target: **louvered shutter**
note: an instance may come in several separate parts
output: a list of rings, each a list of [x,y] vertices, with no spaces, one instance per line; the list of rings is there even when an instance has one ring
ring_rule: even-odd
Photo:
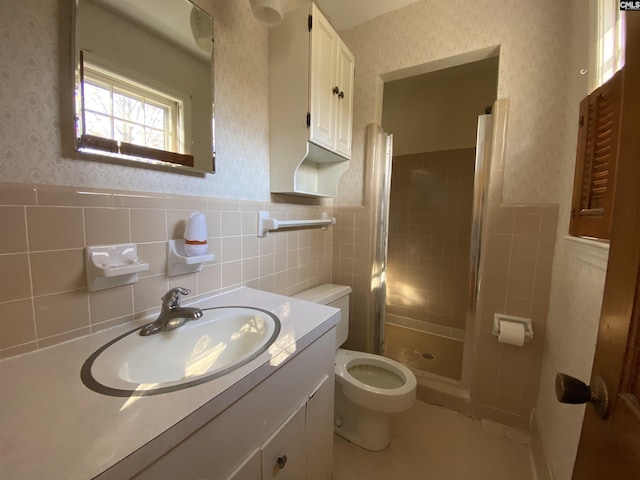
[[[583,100],[580,105],[580,114],[576,166],[570,228],[570,234],[576,236],[586,236],[605,239],[610,238],[611,215],[613,207],[613,194],[615,190],[615,175],[619,138],[622,91],[622,71],[619,71],[615,76]]]

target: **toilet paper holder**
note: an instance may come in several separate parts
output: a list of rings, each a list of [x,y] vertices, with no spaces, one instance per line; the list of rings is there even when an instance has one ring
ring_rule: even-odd
[[[525,333],[525,341],[530,341],[533,337],[532,320],[528,318],[519,317],[496,313],[494,316],[494,320],[493,324],[492,333],[495,336],[499,336],[500,332],[500,321],[506,321],[515,323],[519,323],[523,324],[524,329]]]

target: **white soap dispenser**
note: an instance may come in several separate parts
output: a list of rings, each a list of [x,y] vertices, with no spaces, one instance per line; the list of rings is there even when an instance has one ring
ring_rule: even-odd
[[[184,236],[185,244],[184,249],[186,256],[195,256],[206,255],[208,252],[208,246],[207,242],[208,236],[208,232],[205,214],[201,212],[193,212],[187,221]]]

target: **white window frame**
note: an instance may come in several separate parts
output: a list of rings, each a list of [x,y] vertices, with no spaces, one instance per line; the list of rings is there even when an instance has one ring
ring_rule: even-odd
[[[83,52],[84,60],[83,73],[85,81],[89,80],[93,83],[111,90],[119,90],[148,99],[150,104],[157,104],[163,107],[167,107],[171,112],[171,118],[172,141],[173,145],[166,150],[184,154],[191,154],[188,147],[191,143],[190,125],[191,111],[191,99],[188,94],[178,91],[126,68],[85,51]],[[79,105],[77,111],[84,113],[83,105]],[[77,100],[82,101],[79,94]],[[113,121],[113,111],[111,117]],[[79,120],[83,122],[84,118]]]
[[[624,66],[625,28],[625,12],[619,9],[619,0],[591,0],[590,4],[591,26],[591,38],[589,78],[589,91],[591,92],[603,84]]]

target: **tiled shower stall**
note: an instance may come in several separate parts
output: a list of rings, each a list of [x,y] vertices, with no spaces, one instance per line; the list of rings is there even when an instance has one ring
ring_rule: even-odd
[[[454,379],[461,380],[463,345],[467,311],[469,283],[469,263],[472,217],[475,149],[471,148],[396,156],[393,160],[391,190],[386,313],[385,321],[386,343],[385,354],[410,366]]]

